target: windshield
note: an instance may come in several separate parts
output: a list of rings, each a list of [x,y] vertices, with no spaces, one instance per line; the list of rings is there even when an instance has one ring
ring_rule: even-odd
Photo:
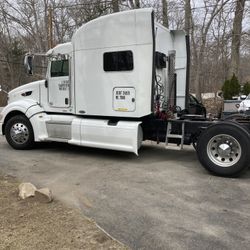
[[[250,93],[246,98],[246,100],[250,100]]]

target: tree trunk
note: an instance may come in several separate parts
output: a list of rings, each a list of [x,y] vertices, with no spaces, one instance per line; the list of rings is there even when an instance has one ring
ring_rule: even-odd
[[[130,8],[134,9],[135,8],[133,0],[128,0],[130,7]]]
[[[245,3],[246,0],[238,0],[236,3],[236,7],[234,20],[233,25],[232,36],[231,53],[231,57],[230,70],[228,78],[231,78],[234,73],[238,79],[239,73],[240,53],[240,47],[242,31],[242,22],[244,9]]]
[[[135,0],[135,8],[138,8],[136,9],[140,8],[140,0]]]
[[[191,34],[190,33],[190,28],[191,24],[190,26],[191,18],[191,7],[190,0],[185,0],[185,25],[184,29],[187,35]]]
[[[112,6],[113,12],[119,12],[119,0],[112,0]]]
[[[162,14],[163,26],[167,27],[168,28],[169,28],[168,13],[168,4],[167,0],[162,0]]]

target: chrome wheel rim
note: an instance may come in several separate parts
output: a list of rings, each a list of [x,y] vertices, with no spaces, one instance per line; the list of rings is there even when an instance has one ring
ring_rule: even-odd
[[[23,144],[27,142],[29,138],[29,131],[27,127],[27,126],[22,123],[16,123],[11,127],[10,134],[10,135],[13,141],[18,144]]]
[[[220,134],[211,138],[207,145],[207,153],[210,160],[215,164],[222,167],[230,167],[237,163],[240,160],[242,152],[240,144],[235,138],[229,135],[225,134]]]

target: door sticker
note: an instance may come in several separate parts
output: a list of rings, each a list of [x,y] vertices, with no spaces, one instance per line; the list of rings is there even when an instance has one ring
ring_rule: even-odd
[[[60,81],[62,82],[58,84],[59,90],[61,91],[65,91],[69,89],[69,80],[62,80],[64,81]]]

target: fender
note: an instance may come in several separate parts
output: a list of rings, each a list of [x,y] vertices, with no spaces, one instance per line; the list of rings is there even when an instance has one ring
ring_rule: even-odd
[[[12,112],[18,112],[22,113],[27,116],[26,117],[30,119],[33,116],[38,113],[44,112],[44,109],[35,101],[31,99],[26,99],[28,100],[19,100],[11,103],[4,107],[0,115],[0,134],[3,135],[3,126],[6,121],[7,116]]]

